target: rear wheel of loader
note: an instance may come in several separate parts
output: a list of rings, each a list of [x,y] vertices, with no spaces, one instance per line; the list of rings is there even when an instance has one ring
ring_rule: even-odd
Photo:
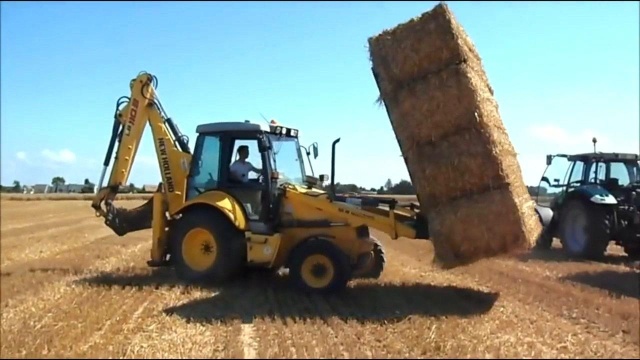
[[[351,277],[351,271],[347,255],[339,248],[328,240],[322,239],[312,239],[302,243],[291,252],[289,264],[289,274],[295,286],[306,292],[329,293],[340,291],[344,289]]]
[[[179,219],[171,230],[172,262],[178,277],[183,280],[197,282],[223,282],[235,275],[243,268],[246,257],[246,245],[242,232],[235,228],[231,222],[222,215],[214,211],[197,212],[193,211],[186,213]]]
[[[381,275],[384,269],[386,262],[386,258],[383,246],[377,238],[371,237],[374,242],[374,246],[371,252],[371,256],[370,260],[363,268],[359,269],[353,274],[353,278],[366,279],[378,279]]]

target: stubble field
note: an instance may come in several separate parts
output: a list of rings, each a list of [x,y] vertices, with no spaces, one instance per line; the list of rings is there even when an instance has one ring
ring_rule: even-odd
[[[1,209],[1,357],[136,357],[189,358],[330,357],[399,358],[416,357],[539,357],[638,358],[640,354],[639,273],[613,245],[605,263],[569,261],[557,250],[544,254],[534,252],[522,257],[485,260],[463,268],[440,272],[429,265],[433,254],[429,242],[403,239],[394,241],[374,232],[385,244],[389,263],[380,281],[354,281],[345,294],[323,298],[295,293],[287,287],[286,279],[256,273],[220,289],[182,286],[168,270],[153,270],[146,266],[150,248],[150,230],[119,237],[94,217],[88,201],[12,201],[2,198]],[[131,208],[143,202],[131,200],[120,202]]]

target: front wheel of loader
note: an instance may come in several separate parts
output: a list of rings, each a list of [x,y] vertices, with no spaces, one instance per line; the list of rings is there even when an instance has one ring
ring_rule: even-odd
[[[349,261],[347,255],[339,248],[328,240],[322,239],[311,239],[301,244],[292,251],[290,255],[289,268],[289,275],[294,285],[301,290],[306,292],[327,294],[337,292],[343,290],[346,286],[351,277],[351,271]]]
[[[381,275],[384,269],[386,262],[386,258],[384,249],[381,243],[377,238],[371,237],[374,242],[373,249],[371,252],[370,258],[367,264],[365,264],[363,268],[359,269],[353,273],[353,278],[362,279],[378,279]]]
[[[186,212],[173,226],[170,233],[170,238],[172,249],[171,258],[177,277],[188,282],[223,282],[235,275],[244,267],[246,256],[246,245],[242,232],[235,228],[233,224],[221,214],[214,211]]]

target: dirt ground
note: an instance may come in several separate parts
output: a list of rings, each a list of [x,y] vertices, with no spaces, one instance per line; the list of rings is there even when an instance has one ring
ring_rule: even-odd
[[[132,357],[193,358],[326,357],[403,358],[412,357],[639,358],[640,300],[639,271],[631,266],[614,246],[605,263],[569,261],[557,250],[544,254],[533,252],[521,258],[496,258],[444,272],[430,266],[433,254],[429,241],[391,240],[379,234],[388,254],[388,265],[380,281],[354,281],[345,294],[325,298],[298,294],[287,288],[286,279],[255,274],[223,288],[183,287],[168,270],[154,271],[146,266],[150,248],[150,230],[119,238],[94,216],[88,201],[4,201],[0,204],[1,224],[1,357]],[[140,202],[130,201],[132,207]]]

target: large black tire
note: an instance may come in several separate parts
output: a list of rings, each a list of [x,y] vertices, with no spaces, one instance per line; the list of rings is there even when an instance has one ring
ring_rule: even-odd
[[[325,294],[338,292],[344,290],[351,277],[351,270],[348,257],[341,249],[326,239],[310,239],[305,241],[292,250],[288,263],[290,279],[297,288],[304,292]]]
[[[608,246],[610,239],[610,219],[604,206],[590,203],[577,199],[572,199],[567,203],[562,211],[559,227],[559,236],[564,252],[571,257],[593,260],[598,260],[602,258]]]
[[[183,213],[183,216],[172,225],[169,238],[171,249],[171,261],[177,276],[182,280],[190,282],[210,282],[219,283],[224,282],[239,274],[246,264],[246,242],[242,231],[238,230],[230,220],[216,210],[194,210]]]
[[[369,263],[362,269],[360,269],[353,273],[353,279],[378,279],[381,275],[384,269],[386,262],[386,257],[384,249],[380,241],[374,237],[370,237],[374,242],[373,248],[371,252],[372,257]]]

